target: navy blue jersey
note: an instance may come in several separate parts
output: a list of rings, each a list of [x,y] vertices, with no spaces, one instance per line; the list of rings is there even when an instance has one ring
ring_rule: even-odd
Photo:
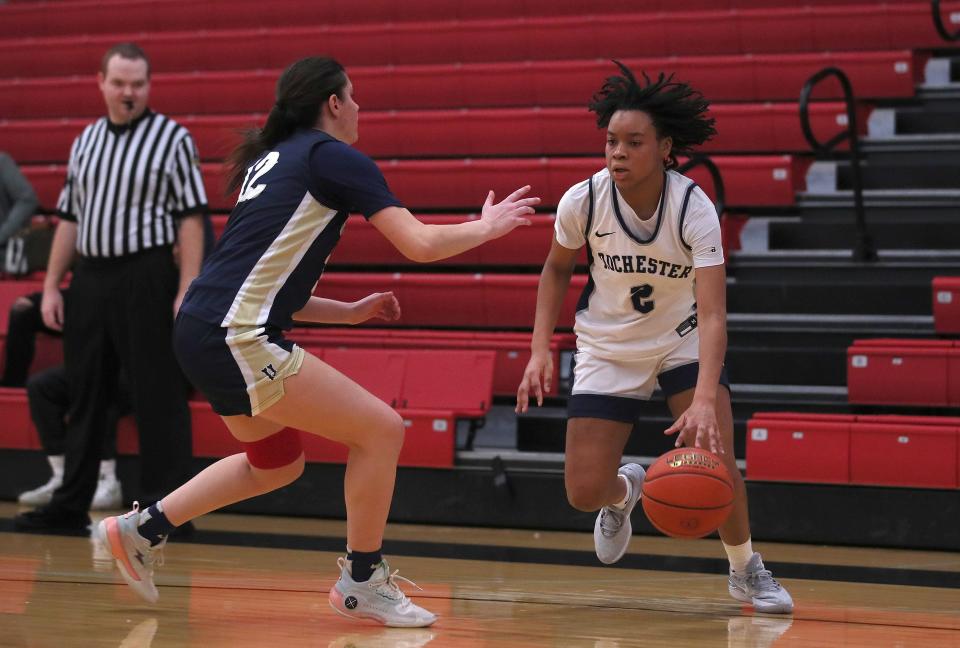
[[[223,235],[185,296],[182,309],[194,317],[225,327],[266,326],[288,329],[292,326],[292,315],[305,305],[322,273],[328,258],[339,240],[349,212],[358,212],[368,218],[385,207],[402,205],[391,192],[380,170],[368,156],[323,132],[311,129],[299,131],[256,160],[249,168]]]

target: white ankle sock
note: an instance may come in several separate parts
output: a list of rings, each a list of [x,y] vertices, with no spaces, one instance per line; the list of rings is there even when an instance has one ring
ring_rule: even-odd
[[[727,555],[732,569],[736,572],[741,572],[745,569],[751,558],[754,552],[752,546],[752,539],[748,538],[746,542],[742,544],[733,546],[722,543]]]
[[[65,459],[64,455],[48,455],[47,459],[52,471],[54,477],[62,480],[64,472],[64,463]]]
[[[116,460],[101,460],[100,465],[100,479],[116,480],[115,468],[116,466]]]
[[[618,478],[624,482],[626,489],[626,493],[622,501],[612,504],[612,506],[621,509],[625,508],[632,494],[632,486],[629,480],[622,474],[618,474]]]

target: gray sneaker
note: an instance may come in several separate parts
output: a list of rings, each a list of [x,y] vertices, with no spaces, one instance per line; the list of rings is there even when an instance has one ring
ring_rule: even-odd
[[[630,515],[640,497],[646,470],[639,465],[630,463],[620,467],[618,474],[625,476],[631,487],[631,493],[625,507],[621,509],[611,506],[607,506],[602,508],[595,522],[594,537],[596,553],[600,561],[606,564],[612,564],[618,561],[625,553],[632,534]]]
[[[138,502],[134,502],[133,510],[123,516],[112,516],[101,520],[95,528],[96,540],[102,543],[114,558],[123,578],[131,588],[147,602],[154,603],[158,600],[159,594],[153,580],[154,568],[163,565],[162,549],[166,543],[166,539],[156,546],[152,546],[148,540],[140,535],[137,529],[141,513]]]
[[[329,601],[332,608],[344,616],[361,619],[371,619],[390,627],[424,627],[432,625],[437,619],[436,615],[413,603],[400,588],[396,581],[401,580],[414,584],[408,579],[398,576],[396,571],[391,573],[386,560],[377,565],[371,578],[365,582],[357,582],[353,580],[345,558],[338,558],[338,565],[341,569],[341,576],[331,589],[329,595]]]
[[[775,614],[788,614],[793,612],[793,601],[787,590],[773,578],[771,572],[765,569],[759,553],[754,553],[745,569],[741,573],[730,569],[728,590],[731,596],[739,601],[753,605],[756,612]]]

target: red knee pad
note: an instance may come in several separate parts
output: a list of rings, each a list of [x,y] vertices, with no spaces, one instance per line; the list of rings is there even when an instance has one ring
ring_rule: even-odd
[[[286,428],[270,436],[254,442],[241,442],[242,447],[247,456],[250,465],[259,469],[274,469],[284,467],[296,461],[302,453],[302,447],[299,432],[291,428]]]

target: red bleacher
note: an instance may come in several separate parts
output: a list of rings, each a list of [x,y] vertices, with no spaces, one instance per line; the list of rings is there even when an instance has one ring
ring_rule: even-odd
[[[191,0],[168,0],[96,1],[89,0],[77,2],[34,2],[12,5],[4,9],[4,20],[0,22],[0,37],[11,38],[82,34],[127,33],[190,30],[200,25],[217,25],[223,29],[261,26],[265,28],[288,25],[394,23],[434,20],[440,15],[459,20],[476,20],[500,18],[556,16],[580,16],[585,12],[582,0],[485,0],[328,0],[324,2],[304,3],[297,0],[275,0],[267,4],[252,0],[216,0],[198,3]],[[796,0],[684,0],[681,7],[687,11],[771,9],[796,7]],[[927,6],[920,2],[896,4],[880,0],[866,1],[860,0],[860,10],[864,16],[885,15]],[[613,0],[590,6],[590,14],[601,15],[636,11],[636,2],[629,0]],[[650,15],[677,10],[678,4],[672,0],[650,0],[643,7]],[[804,0],[803,5],[815,7],[836,5],[836,0]],[[949,11],[952,3],[947,2],[944,11]]]
[[[492,387],[494,395],[507,396],[515,394],[530,356],[530,334],[499,331],[460,331],[350,328],[321,328],[317,329],[296,329],[290,333],[290,338],[307,350],[332,364],[329,349],[375,349],[374,353],[381,353],[385,350],[409,349],[489,351],[495,354]],[[574,336],[568,333],[558,333],[553,336],[550,348],[554,364],[554,371],[551,389],[546,393],[553,395],[557,393],[560,362],[560,351],[574,349]]]
[[[850,483],[850,420],[828,420],[777,418],[758,420],[764,413],[758,413],[747,424],[746,474],[749,479],[777,481],[797,481],[821,483]]]
[[[444,156],[455,152],[466,156],[523,155],[535,150],[545,155],[596,155],[603,150],[604,139],[591,116],[581,108],[507,108],[500,109],[364,112],[361,119],[361,139],[356,146],[374,158]],[[764,104],[714,104],[709,114],[717,120],[718,135],[703,147],[703,151],[774,152],[805,151],[809,146],[804,137],[797,117],[799,110],[796,103]],[[0,120],[0,141],[8,153],[21,164],[51,163],[62,160],[75,138],[90,121],[86,119],[42,120]],[[266,115],[177,116],[177,121],[189,129],[204,160],[219,161],[225,158],[239,140],[239,130],[263,126]],[[810,112],[813,131],[822,139],[829,139],[846,127],[846,113],[842,103],[811,103]],[[868,109],[862,105],[857,123],[865,134]]]
[[[397,465],[410,467],[450,468],[453,464],[455,449],[455,420],[452,412],[440,410],[397,410],[404,420],[405,438]],[[193,433],[193,453],[194,457],[217,458],[240,452],[241,448],[229,432],[222,420],[206,402],[190,402]],[[345,463],[349,452],[346,446],[312,434],[300,433],[306,462]],[[135,425],[131,417],[121,419],[118,429],[118,453],[125,455],[135,455],[140,451]]]
[[[746,477],[757,480],[945,488],[960,488],[960,417],[828,415],[826,419],[792,413],[757,413],[748,423]]]
[[[903,47],[937,47],[942,44],[931,20],[927,3],[915,2],[892,9],[886,4],[877,11],[863,5],[765,10],[614,14],[523,18],[512,17],[492,20],[316,25],[298,21],[287,27],[224,29],[208,32],[199,39],[194,31],[150,32],[126,36],[148,50],[154,68],[166,72],[216,71],[281,68],[291,61],[317,53],[317,42],[352,66],[429,64],[439,61],[456,61],[461,63],[653,57],[669,55],[727,55],[824,51],[897,49]],[[103,52],[118,40],[117,34],[106,35],[11,39],[0,41],[0,77],[89,75]]]
[[[357,89],[359,102],[365,110],[445,109],[538,106],[583,106],[610,70],[609,61],[567,61],[414,65],[402,66],[351,66],[349,72]],[[859,98],[913,97],[926,56],[904,50],[725,56],[687,56],[676,58],[624,59],[634,69],[669,70],[695,87],[713,102],[778,100],[795,101],[806,79],[824,66],[835,65],[845,70]],[[272,104],[278,69],[235,72],[154,73],[151,106],[167,114],[231,114],[260,112]],[[103,113],[102,98],[92,76],[0,80],[0,114],[7,118],[98,117]],[[828,81],[818,86],[816,98],[835,99],[841,96],[839,84]]]
[[[939,334],[950,334],[955,335],[960,334],[960,277],[935,277],[932,282],[933,298],[933,310],[935,331]]]
[[[403,418],[407,430],[399,465],[425,467],[453,467],[457,418],[483,418],[492,406],[495,352],[487,350],[358,349],[320,348],[313,347],[311,351],[386,402],[394,406]],[[206,401],[190,401],[193,430],[193,454],[199,457],[219,457],[238,452],[239,445]],[[0,389],[0,416],[6,422],[0,431],[0,448],[39,449],[39,439],[30,419],[24,389]],[[301,434],[307,461],[341,462],[346,460],[346,448],[340,444],[306,434]],[[122,419],[118,429],[118,450],[122,455],[138,453],[136,429],[132,417]]]
[[[847,352],[847,376],[848,398],[851,403],[890,405],[960,406],[960,347],[952,340],[917,340],[877,339],[872,340],[856,340]]]
[[[546,206],[555,206],[569,187],[589,177],[604,166],[603,158],[566,158],[502,159],[416,160],[393,160],[381,162],[380,166],[393,192],[409,207],[423,209],[479,208],[490,188],[502,198],[522,184],[531,184]],[[757,206],[788,206],[794,204],[795,192],[804,186],[804,171],[810,161],[786,156],[720,156],[712,158],[723,174],[728,205]],[[48,209],[54,208],[65,178],[65,169],[62,165],[26,166],[21,170],[34,187],[42,206]],[[219,211],[227,211],[233,207],[234,197],[224,195],[225,179],[222,164],[203,164],[202,169],[210,208]],[[709,175],[701,166],[689,173],[710,196],[713,190]]]
[[[318,296],[344,301],[354,301],[373,292],[393,291],[400,302],[403,313],[398,323],[404,326],[460,327],[478,329],[530,329],[535,314],[536,294],[539,277],[534,274],[481,274],[375,273],[350,273],[328,272],[319,283],[316,292]],[[572,326],[576,303],[586,283],[586,275],[573,276],[558,322],[558,327],[568,329]]]
[[[810,160],[783,154],[809,150],[799,126],[797,97],[805,79],[828,64],[845,70],[859,99],[913,98],[929,49],[942,47],[925,2],[803,0],[652,0],[640,10],[633,0],[611,0],[584,13],[582,0],[333,0],[323,2],[227,0],[81,0],[0,6],[0,144],[20,162],[48,211],[53,208],[63,182],[64,161],[74,136],[104,109],[93,77],[103,51],[112,43],[134,39],[147,49],[154,67],[151,107],[174,116],[191,130],[199,145],[210,206],[219,213],[230,211],[234,198],[224,195],[221,161],[237,140],[236,130],[262,124],[281,68],[299,56],[317,54],[317,42],[347,65],[363,110],[358,148],[379,159],[390,186],[410,208],[457,212],[476,210],[491,187],[501,196],[522,184],[532,184],[546,207],[555,206],[564,191],[602,167],[603,138],[584,106],[618,57],[636,70],[672,72],[710,98],[719,134],[703,151],[731,153],[713,157],[724,178],[728,206],[748,208],[791,207]],[[527,361],[539,277],[513,271],[541,265],[550,246],[553,216],[537,216],[530,227],[444,262],[458,273],[327,272],[316,294],[348,302],[385,289],[396,293],[404,315],[398,323],[351,328],[295,329],[290,337],[397,409],[408,427],[400,465],[450,468],[454,461],[457,418],[483,418],[494,397],[513,394]],[[774,413],[755,416],[747,438],[749,478],[957,488],[960,460],[959,419]],[[871,342],[851,347],[850,380],[851,402],[960,405],[960,345]],[[330,264],[355,270],[410,265],[361,217],[352,217]],[[39,449],[22,390],[0,390],[0,447]],[[195,456],[220,457],[240,449],[208,402],[191,401]],[[939,332],[960,332],[960,287],[933,286]],[[813,129],[823,141],[847,127],[843,104],[823,101],[810,105]],[[307,461],[346,461],[345,446],[303,434]],[[9,302],[40,287],[37,281],[0,282],[0,330],[5,330]],[[566,297],[558,326],[569,329],[587,277],[577,275]],[[557,391],[561,352],[573,349],[573,335],[557,334],[550,345],[554,363],[553,395]],[[59,343],[41,335],[35,367],[57,357]],[[120,452],[138,451],[133,421],[120,424]],[[819,85],[816,99],[838,99],[840,85],[831,80]],[[455,213],[423,217],[426,223],[458,222],[474,216]],[[712,196],[712,183],[701,169],[691,175]],[[861,134],[865,131],[869,105],[857,106]],[[957,295],[937,310],[937,289]],[[218,235],[226,219],[215,216]],[[943,10],[960,8],[953,0]]]

